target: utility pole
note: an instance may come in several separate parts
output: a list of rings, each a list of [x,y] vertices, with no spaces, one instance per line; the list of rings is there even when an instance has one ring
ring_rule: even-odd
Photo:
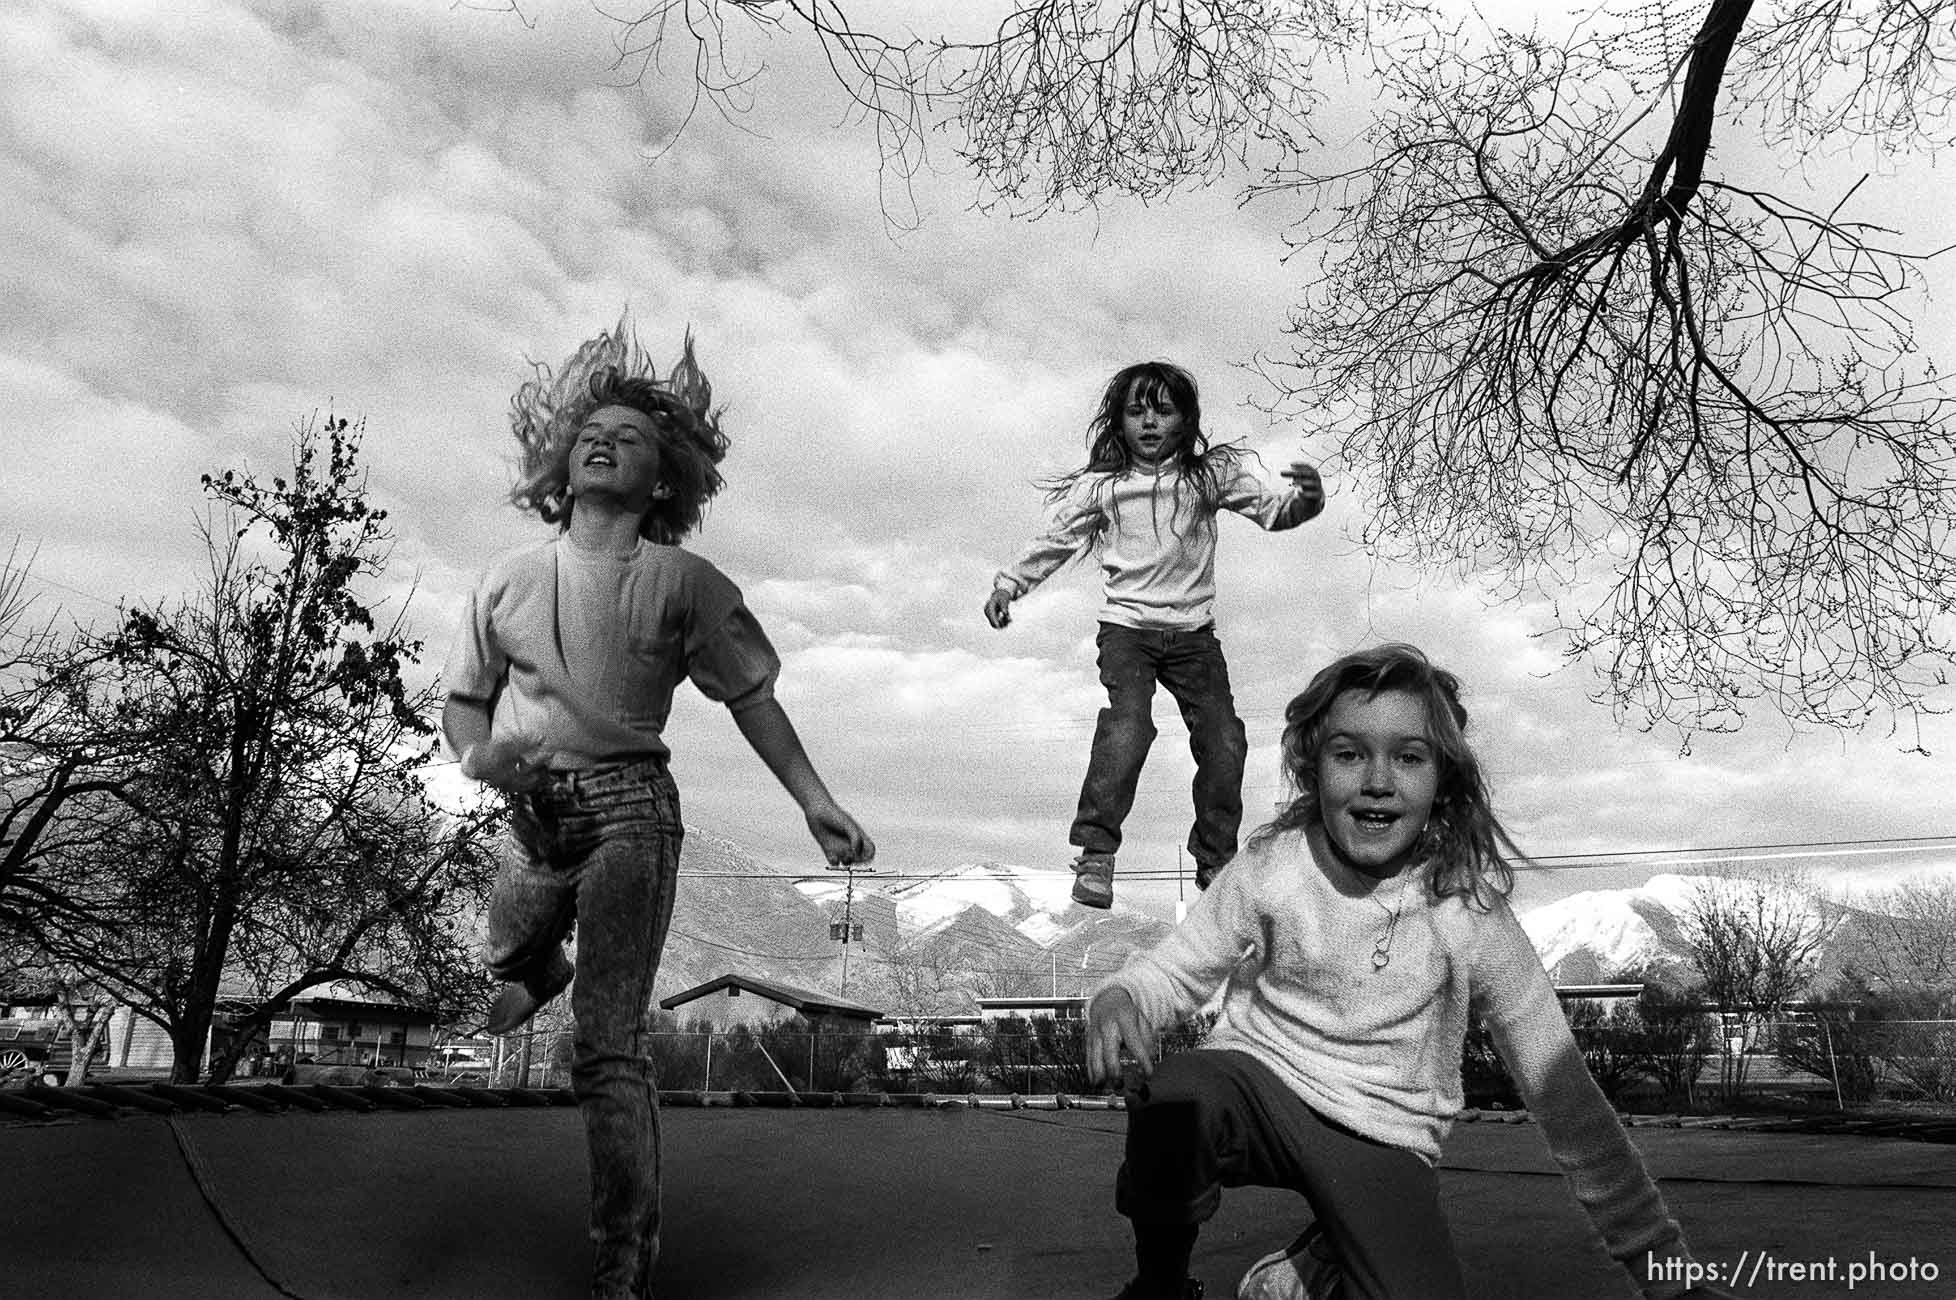
[[[1176,924],[1179,925],[1186,917],[1188,907],[1185,897],[1186,877],[1182,846],[1177,847],[1177,899],[1175,911]]]
[[[842,871],[847,873],[841,923],[831,922],[830,935],[832,940],[839,940],[843,945],[840,992],[846,995],[849,961],[849,946],[851,942],[862,943],[862,926],[853,919],[854,878],[857,873],[874,874],[876,868],[855,864],[842,864],[829,867],[830,871]]]

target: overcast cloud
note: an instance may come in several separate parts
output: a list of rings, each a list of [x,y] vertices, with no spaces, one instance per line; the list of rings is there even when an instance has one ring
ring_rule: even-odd
[[[1215,191],[1156,206],[1021,223],[969,213],[965,178],[924,178],[922,230],[893,238],[879,213],[872,142],[793,50],[772,49],[762,111],[735,127],[704,114],[667,150],[680,102],[612,84],[608,25],[582,0],[525,3],[533,21],[438,4],[336,6],[142,5],[74,3],[8,5],[0,20],[0,532],[33,550],[43,605],[85,620],[191,588],[200,576],[198,474],[238,465],[275,473],[297,420],[327,410],[364,419],[372,488],[398,531],[389,583],[439,666],[464,591],[490,557],[542,529],[508,507],[507,399],[533,359],[554,362],[628,305],[654,356],[671,356],[690,324],[733,437],[725,492],[692,545],[738,580],[787,660],[780,692],[829,782],[879,841],[883,868],[916,872],[984,858],[1058,868],[1099,695],[1093,660],[1094,571],[1075,567],[1017,606],[1010,630],[994,633],[978,613],[993,573],[1039,524],[1038,478],[1078,464],[1085,421],[1105,376],[1132,359],[1166,355],[1197,372],[1211,430],[1249,440],[1273,467],[1313,450],[1245,403],[1263,390],[1238,364],[1280,341],[1298,272],[1280,263],[1284,210]],[[1451,578],[1375,568],[1346,538],[1365,503],[1355,484],[1333,480],[1328,515],[1297,532],[1267,536],[1240,519],[1223,524],[1220,627],[1254,745],[1246,795],[1254,819],[1278,798],[1275,746],[1284,701],[1332,655],[1382,639],[1411,639],[1463,676],[1502,812],[1526,847],[1551,855],[1949,834],[1950,726],[1925,733],[1932,758],[1901,752],[1911,737],[1798,735],[1769,715],[1680,757],[1677,736],[1620,731],[1538,630],[1541,610],[1491,604]],[[689,696],[675,710],[671,740],[688,819],[792,870],[819,863],[794,810],[718,709]],[[1167,703],[1123,862],[1128,870],[1173,870],[1188,818],[1185,739]],[[1921,245],[1956,240],[1945,205],[1927,217],[1927,180],[1900,177],[1889,202]],[[1524,902],[1635,876],[1572,868],[1531,876]],[[1819,859],[1868,880],[1937,863],[1935,853]],[[1919,314],[1931,353],[1956,357],[1946,305]]]

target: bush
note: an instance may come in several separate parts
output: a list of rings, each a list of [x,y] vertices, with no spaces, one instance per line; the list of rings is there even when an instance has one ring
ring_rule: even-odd
[[[1930,990],[1867,993],[1855,1009],[1854,1029],[1858,1045],[1882,1064],[1887,1080],[1908,1098],[1942,1103],[1956,1101],[1956,1022],[1946,1018],[1947,1000]]]
[[[1785,1067],[1813,1074],[1834,1085],[1839,1103],[1846,1107],[1865,1105],[1875,1096],[1883,1069],[1876,1050],[1876,1038],[1856,1016],[1854,1006],[1837,995],[1853,991],[1836,987],[1833,999],[1815,1004],[1808,1015],[1774,1026],[1773,1045],[1775,1057]]]
[[[1518,1090],[1495,1046],[1491,1031],[1477,1019],[1470,1025],[1463,1041],[1462,1086],[1466,1106],[1487,1109],[1506,1109],[1520,1106]]]
[[[1611,1105],[1619,1107],[1627,1094],[1647,1076],[1645,1027],[1634,1003],[1618,1002],[1605,1011],[1600,1003],[1585,998],[1564,1003],[1565,1014],[1589,1072]]]
[[[1674,989],[1662,983],[1646,980],[1644,993],[1637,999],[1632,1023],[1635,1036],[1633,1054],[1640,1068],[1656,1084],[1664,1103],[1688,1110],[1697,1103],[1697,1080],[1718,1041],[1718,1025],[1712,1016],[1700,1009],[1700,993],[1694,989]]]

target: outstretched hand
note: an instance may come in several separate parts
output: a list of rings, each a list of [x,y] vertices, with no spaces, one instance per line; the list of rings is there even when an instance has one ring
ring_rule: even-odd
[[[1282,476],[1289,479],[1307,505],[1311,516],[1321,512],[1326,501],[1321,476],[1316,468],[1307,462],[1295,461],[1281,472]]]
[[[503,733],[472,745],[462,757],[460,766],[463,775],[509,793],[523,793],[539,788],[549,776],[548,759],[551,753],[540,741],[527,735]]]
[[[1096,1083],[1120,1078],[1122,1047],[1136,1060],[1143,1075],[1151,1075],[1156,1055],[1156,1036],[1141,1014],[1131,994],[1120,986],[1111,986],[1098,993],[1089,1005],[1087,1013],[1087,1067],[1090,1080]]]
[[[984,606],[984,613],[987,620],[994,629],[1002,629],[1010,623],[1009,607],[1012,600],[1011,594],[1003,587],[992,590]]]
[[[866,864],[874,859],[875,847],[870,837],[851,815],[830,801],[813,805],[806,810],[806,821],[811,833],[823,851],[827,862],[832,866]]]

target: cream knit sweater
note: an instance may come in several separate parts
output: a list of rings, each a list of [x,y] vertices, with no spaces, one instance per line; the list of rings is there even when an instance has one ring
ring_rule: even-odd
[[[1485,911],[1456,897],[1435,901],[1412,874],[1376,883],[1335,861],[1316,830],[1282,834],[1240,853],[1191,908],[1184,922],[1154,949],[1136,955],[1103,986],[1124,986],[1149,1024],[1162,1029],[1194,1014],[1227,980],[1218,1021],[1204,1044],[1255,1056],[1320,1114],[1363,1135],[1434,1161],[1462,1103],[1460,1058],[1470,1012],[1484,1020],[1553,1156],[1610,1252],[1650,1300],[1680,1294],[1681,1282],[1648,1280],[1647,1258],[1689,1260],[1686,1243],[1617,1117],[1588,1073],[1540,960],[1504,899]],[[1372,952],[1396,907],[1388,966],[1376,970]]]
[[[1105,601],[1097,620],[1131,628],[1191,630],[1215,621],[1216,513],[1195,508],[1195,491],[1172,467],[1159,470],[1136,469],[1110,478],[1083,476],[1051,511],[1045,527],[993,581],[1017,599],[1062,567],[1076,553],[1099,538]],[[1270,532],[1294,528],[1311,517],[1296,486],[1271,486],[1247,465],[1237,464],[1225,475],[1216,508],[1242,514]]]

